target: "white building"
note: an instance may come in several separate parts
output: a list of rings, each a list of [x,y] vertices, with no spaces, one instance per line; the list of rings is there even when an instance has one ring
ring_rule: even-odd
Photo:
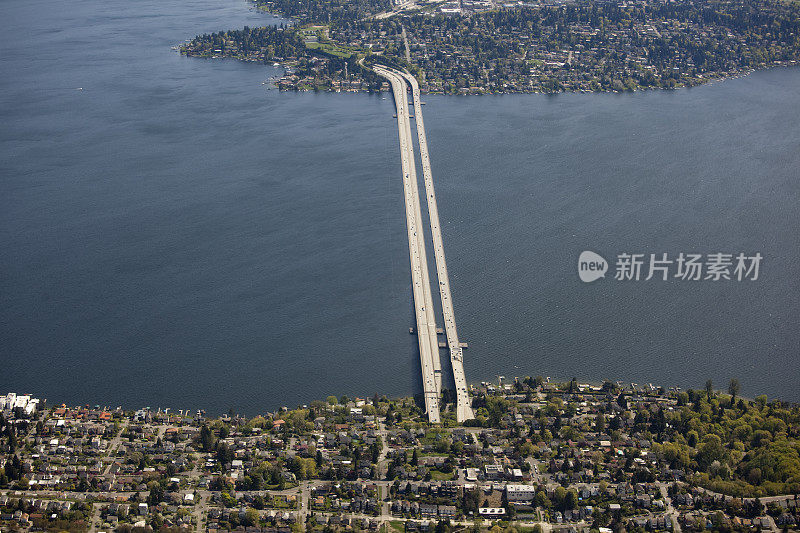
[[[32,397],[29,395],[19,395],[15,393],[9,393],[4,396],[0,396],[0,411],[12,411],[18,408],[21,408],[25,414],[29,416],[35,412],[38,407],[40,400]]]
[[[528,485],[514,484],[508,484],[506,487],[506,496],[508,501],[511,502],[528,503],[532,502],[535,497],[535,493],[536,487]]]

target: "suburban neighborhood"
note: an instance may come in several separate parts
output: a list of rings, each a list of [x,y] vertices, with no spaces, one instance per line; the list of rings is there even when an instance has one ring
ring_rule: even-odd
[[[477,418],[459,426],[448,412],[440,425],[429,425],[413,398],[333,398],[248,418],[232,412],[214,419],[202,411],[145,408],[133,411],[92,406],[52,405],[27,395],[9,394],[0,400],[4,466],[0,480],[0,529],[18,531],[142,531],[156,530],[237,531],[367,530],[398,531],[513,528],[542,531],[617,531],[784,530],[798,527],[798,479],[793,471],[777,472],[783,483],[763,469],[756,473],[748,464],[762,448],[781,447],[785,466],[797,461],[800,410],[761,398],[751,401],[734,398],[739,384],[731,382],[729,395],[712,391],[685,391],[607,383],[597,386],[576,383],[552,384],[538,377],[509,383],[484,384],[471,390]],[[733,442],[725,442],[715,433],[701,434],[706,415],[741,419]],[[758,417],[774,430],[743,428],[743,420],[753,425]],[[678,420],[690,418],[686,440],[679,436]]]

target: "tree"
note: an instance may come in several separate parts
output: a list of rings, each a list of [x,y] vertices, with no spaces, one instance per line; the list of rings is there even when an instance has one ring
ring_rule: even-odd
[[[705,435],[702,442],[698,447],[698,452],[695,458],[700,468],[704,470],[708,469],[714,461],[719,461],[721,464],[727,460],[728,453],[727,449],[723,446],[720,437],[714,434]]]
[[[149,492],[147,502],[150,507],[154,507],[163,500],[164,496],[164,491],[160,484],[155,481],[150,481],[147,485]]]
[[[17,455],[13,455],[12,459],[6,461],[4,468],[4,473],[9,481],[15,481],[20,479],[22,475],[22,464],[20,459]]]
[[[258,510],[261,510],[265,508],[267,503],[263,496],[259,495],[256,495],[253,500],[253,507]]]
[[[575,509],[578,505],[579,500],[578,495],[575,489],[570,489],[566,494],[564,501],[564,509]]]
[[[220,443],[217,447],[216,453],[216,457],[222,466],[223,465],[228,464],[232,462],[234,456],[234,452],[230,449],[228,445],[224,443]]]
[[[204,424],[201,429],[200,433],[199,442],[201,449],[205,452],[209,452],[213,450],[216,441],[214,436],[208,425]]]
[[[736,378],[732,378],[729,383],[728,391],[731,396],[731,406],[733,406],[740,389],[740,385],[738,380]]]
[[[559,485],[554,492],[553,503],[559,510],[563,511],[564,509],[563,505],[566,498],[567,492],[565,488]]]
[[[376,441],[371,447],[371,462],[373,463],[377,463],[380,455],[380,447]]]
[[[617,404],[624,410],[628,409],[627,408],[627,401],[624,395],[624,392],[620,392],[616,400]]]
[[[711,379],[708,379],[706,382],[705,387],[708,401],[710,402],[712,398],[713,394],[713,383]]]
[[[755,398],[755,400],[760,410],[763,410],[766,405],[767,401],[767,396],[765,395],[760,395]]]
[[[536,494],[534,498],[534,504],[538,507],[544,508],[545,509],[549,509],[552,505],[552,504],[547,495],[543,490],[539,490]]]
[[[480,500],[481,493],[477,488],[472,490],[465,490],[463,496],[463,500],[462,507],[465,514],[469,514],[470,511],[477,516]]]
[[[234,491],[234,486],[221,476],[216,476],[211,482],[209,487],[211,490],[224,492],[229,491]]]
[[[153,530],[157,531],[164,525],[164,521],[163,516],[159,513],[153,513],[150,519],[150,525],[153,529]]]
[[[227,491],[223,491],[220,495],[221,500],[223,504],[227,508],[233,508],[238,505],[238,501],[231,493]]]
[[[678,395],[677,401],[677,405],[680,406],[685,406],[688,404],[689,400],[689,395],[685,392],[680,392]]]
[[[757,516],[761,514],[763,507],[763,505],[760,499],[761,498],[756,498],[753,503],[753,508],[755,511],[755,516]]]
[[[599,413],[596,417],[595,430],[599,433],[603,433],[605,429],[605,418],[603,414],[604,413]]]
[[[313,458],[303,458],[295,456],[287,461],[287,466],[292,473],[299,479],[310,479],[317,476],[317,465]]]
[[[451,530],[449,518],[444,520],[439,520],[436,525],[435,529],[435,533],[449,533]]]
[[[243,523],[248,526],[256,526],[259,522],[259,514],[257,510],[252,508],[248,508],[245,512],[245,517],[244,515]]]

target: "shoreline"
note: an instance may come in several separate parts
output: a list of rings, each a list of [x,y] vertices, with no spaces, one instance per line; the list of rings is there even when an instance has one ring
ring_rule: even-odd
[[[424,86],[420,87],[420,94],[443,96],[482,96],[527,95],[590,94],[626,94],[638,92],[663,91],[674,91],[696,87],[709,86],[719,82],[742,78],[754,73],[780,68],[795,68],[800,67],[800,60],[778,62],[758,68],[751,68],[719,76],[708,76],[695,83],[688,83],[669,87],[639,86],[635,88],[626,90],[603,89],[599,90],[567,89],[556,91],[527,91],[523,90],[505,91],[476,91],[458,92],[428,91]],[[281,82],[290,81],[285,73],[281,78],[271,78],[267,80],[272,88],[277,89],[282,92],[314,92],[337,93],[343,92],[372,94],[377,93],[391,93],[391,88],[383,88],[376,90],[358,88],[354,89],[302,87],[292,87],[280,86]],[[268,61],[252,58],[245,58],[229,55],[219,55],[205,56],[189,54],[183,49],[184,44],[171,47],[188,58],[214,60],[234,60],[246,63],[257,63],[276,68],[282,68],[286,72],[294,67],[293,61],[275,60],[271,66]]]
[[[777,50],[767,55],[763,47],[775,40],[769,33],[746,39],[747,32],[758,31],[754,12],[782,21],[796,13],[790,8],[780,9],[761,0],[752,0],[747,26],[731,26],[720,22],[704,27],[702,17],[726,13],[725,8],[712,8],[707,12],[660,12],[654,3],[653,14],[629,25],[616,18],[616,12],[595,6],[600,15],[612,16],[606,27],[586,18],[589,4],[577,2],[566,7],[574,18],[560,19],[562,11],[543,4],[536,7],[500,7],[443,18],[438,12],[427,17],[403,11],[396,12],[394,18],[385,19],[368,11],[363,19],[351,14],[331,22],[317,22],[324,12],[291,18],[292,8],[278,0],[267,2],[248,0],[256,11],[281,20],[279,32],[266,30],[277,25],[223,31],[196,37],[177,47],[184,56],[210,58],[231,58],[247,62],[278,63],[286,72],[270,85],[281,90],[329,92],[388,92],[390,88],[359,62],[379,62],[411,72],[419,81],[421,94],[448,95],[555,94],[564,93],[623,93],[662,89],[688,88],[746,76],[758,70],[800,65],[796,39],[790,36],[776,42]],[[439,41],[431,36],[450,26],[462,37]],[[510,25],[501,21],[512,18],[529,23],[526,31],[520,21]],[[380,9],[381,2],[373,0],[367,9]],[[622,20],[635,14],[624,8]],[[540,17],[556,17],[556,21],[540,22]],[[496,35],[485,29],[498,25]]]

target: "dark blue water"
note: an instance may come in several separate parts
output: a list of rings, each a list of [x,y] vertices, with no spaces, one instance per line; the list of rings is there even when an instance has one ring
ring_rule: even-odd
[[[408,394],[419,390],[415,339],[407,333],[412,317],[400,170],[392,100],[373,95],[280,93],[261,83],[281,71],[270,66],[183,58],[169,47],[199,33],[276,22],[238,0],[72,1],[57,10],[42,0],[4,0],[0,7],[6,30],[0,33],[0,342],[0,391],[30,392],[53,401],[257,412],[334,395]],[[466,371],[470,381],[539,374],[556,378],[607,379],[699,387],[710,377],[720,387],[736,376],[745,392],[800,401],[798,268],[800,217],[800,70],[778,69],[691,90],[613,95],[426,97],[426,121],[460,333],[467,342]],[[759,252],[766,257],[757,283],[578,281],[576,258],[586,248],[602,253]]]

